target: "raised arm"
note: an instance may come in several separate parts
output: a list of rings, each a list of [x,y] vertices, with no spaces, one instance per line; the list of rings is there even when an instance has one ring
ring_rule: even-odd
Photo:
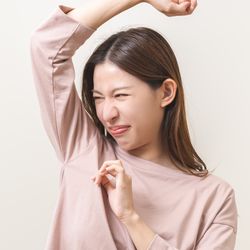
[[[104,23],[113,17],[126,10],[140,3],[145,2],[141,0],[118,0],[120,1],[112,0],[95,0],[90,2],[84,6],[80,8],[76,8],[68,13],[67,15],[71,17],[82,24],[94,28],[92,29],[96,29]]]
[[[80,154],[92,144],[93,139],[96,135],[96,130],[92,121],[84,110],[82,103],[77,93],[76,88],[74,83],[75,75],[72,58],[75,52],[95,30],[81,25],[65,14],[72,8],[60,5],[51,16],[47,19],[35,30],[31,36],[31,60],[33,73],[33,77],[38,97],[42,119],[47,134],[56,152],[58,159],[62,162],[66,162]]]
[[[81,8],[76,8],[68,13],[68,15],[82,24],[96,29],[108,20],[114,16],[140,3],[147,3],[151,5],[156,9],[164,14],[168,16],[173,16],[188,15],[193,12],[197,5],[197,0],[178,0],[180,1],[172,0],[122,0],[118,1],[114,0],[96,0]]]

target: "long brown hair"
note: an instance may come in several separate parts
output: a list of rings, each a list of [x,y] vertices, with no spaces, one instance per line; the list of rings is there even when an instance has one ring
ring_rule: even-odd
[[[95,104],[92,91],[93,87],[93,79],[94,69],[97,64],[103,63],[108,60],[130,74],[142,80],[154,90],[160,87],[163,81],[168,78],[173,79],[177,85],[177,89],[175,98],[170,105],[166,106],[161,126],[162,144],[163,148],[175,166],[186,173],[202,177],[208,176],[208,171],[206,165],[196,152],[192,145],[189,134],[184,101],[184,94],[181,77],[178,64],[174,53],[169,44],[161,34],[147,27],[138,27],[122,31],[112,35],[96,48],[86,63],[83,74],[82,85],[82,98],[83,104],[86,110],[92,118],[101,135],[104,136],[104,127],[98,118],[96,113]],[[109,133],[106,138],[113,144],[116,143],[112,136]]]

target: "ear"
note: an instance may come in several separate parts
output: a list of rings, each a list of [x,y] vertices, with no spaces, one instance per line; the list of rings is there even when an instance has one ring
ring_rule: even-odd
[[[169,78],[165,80],[164,80],[160,88],[161,95],[161,99],[160,101],[161,107],[165,107],[171,103],[174,99],[176,95],[177,85],[175,81],[173,79]]]

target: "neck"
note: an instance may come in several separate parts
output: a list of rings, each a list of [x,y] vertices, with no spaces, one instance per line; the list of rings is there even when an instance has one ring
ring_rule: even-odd
[[[128,151],[131,154],[137,157],[150,161],[154,162],[161,165],[168,166],[172,165],[172,164],[169,158],[160,146],[155,146],[151,144],[146,144],[142,146]]]

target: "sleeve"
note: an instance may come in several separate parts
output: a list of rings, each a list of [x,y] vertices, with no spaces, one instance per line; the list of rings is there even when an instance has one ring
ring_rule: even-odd
[[[197,250],[234,250],[236,240],[237,228],[237,217],[238,217],[236,204],[235,199],[234,191],[232,190],[230,196],[225,199],[211,224],[206,230],[205,232],[197,242],[194,249]],[[181,250],[172,246],[164,239],[159,235],[157,233],[146,250]]]
[[[65,14],[74,8],[59,5],[52,15],[46,20],[31,34],[30,47],[32,72],[39,103],[42,121],[50,141],[55,149],[58,159],[64,163],[79,155],[91,145],[93,140],[96,135],[97,131],[93,121],[85,110],[82,102],[77,93],[74,81],[75,73],[72,58],[75,52],[87,39],[95,30],[89,27],[83,25]]]
[[[236,203],[235,200],[235,195],[233,189],[230,195],[226,198],[218,212],[215,216],[214,220],[201,237],[197,244],[196,250],[204,250],[209,249],[214,250],[218,249],[229,250],[234,250],[235,246],[237,231],[238,216]]]

